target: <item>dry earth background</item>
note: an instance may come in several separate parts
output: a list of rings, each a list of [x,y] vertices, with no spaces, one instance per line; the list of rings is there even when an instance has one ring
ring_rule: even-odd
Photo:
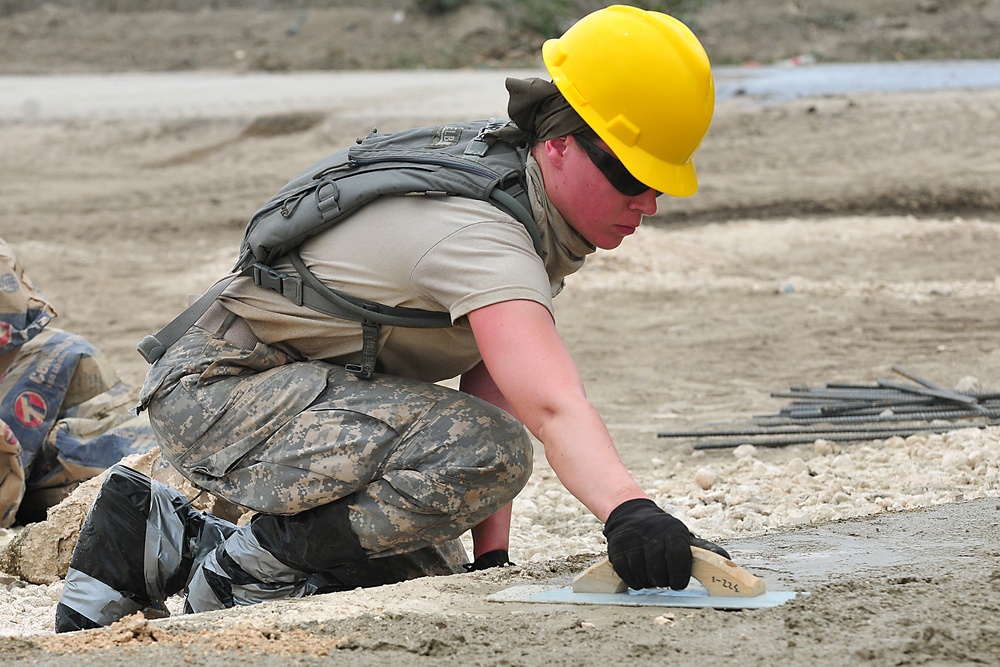
[[[764,105],[748,98],[723,101],[698,159],[703,189],[694,199],[671,201],[617,252],[599,255],[557,301],[560,326],[627,463],[647,489],[705,536],[718,538],[774,588],[812,591],[786,605],[753,613],[487,603],[488,594],[522,583],[564,584],[602,550],[599,525],[559,488],[540,456],[535,476],[516,506],[512,556],[521,565],[504,571],[412,582],[399,586],[61,637],[46,635],[60,583],[33,585],[9,577],[0,591],[0,661],[116,665],[143,661],[268,664],[295,663],[524,665],[631,664],[995,664],[1000,662],[1000,535],[997,528],[1000,444],[998,429],[862,443],[695,453],[689,443],[656,438],[656,432],[774,411],[781,403],[770,391],[834,381],[872,382],[898,363],[951,387],[975,377],[984,388],[1000,388],[1000,226],[1000,89],[886,94],[843,94]],[[232,262],[245,220],[256,206],[302,167],[377,125],[381,130],[451,119],[414,112],[361,120],[338,108],[308,108],[277,118],[255,117],[1,122],[0,235],[12,243],[61,313],[58,326],[83,333],[105,351],[127,380],[138,384],[145,370],[134,343],[173,316],[187,295],[203,289]],[[296,4],[238,3],[134,3],[161,10],[136,12],[129,2],[39,3],[0,1],[0,74],[93,73],[157,70],[285,71],[398,67],[536,67],[540,35],[524,29],[501,5],[475,2],[444,16],[426,18],[406,2]],[[775,62],[809,54],[821,61],[1000,57],[1000,2],[939,0],[758,3],[744,0],[695,4],[683,10],[716,63]],[[787,576],[796,547],[815,556],[823,535],[840,544],[811,575]],[[706,470],[718,479],[708,490],[693,481]],[[481,115],[502,113],[490,99]]]

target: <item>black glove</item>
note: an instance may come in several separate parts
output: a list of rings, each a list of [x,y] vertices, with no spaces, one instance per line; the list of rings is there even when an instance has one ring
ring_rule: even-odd
[[[691,535],[690,542],[691,546],[702,548],[722,556],[727,559],[731,560],[731,557],[727,551],[721,546],[707,540]]]
[[[668,586],[674,590],[686,589],[691,577],[692,557],[690,547],[692,535],[682,522],[661,509],[651,500],[642,498],[626,501],[613,510],[606,521],[604,533],[608,543],[608,557],[615,571],[630,588],[637,589]]]
[[[494,567],[511,566],[516,565],[509,561],[508,551],[502,550],[495,550],[483,554],[476,558],[474,562],[464,564],[463,567],[469,572],[479,571]]]

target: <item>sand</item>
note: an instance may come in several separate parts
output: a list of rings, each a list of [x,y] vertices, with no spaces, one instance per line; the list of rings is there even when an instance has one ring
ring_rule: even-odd
[[[703,190],[691,200],[670,201],[619,249],[596,256],[556,301],[560,329],[631,471],[656,500],[682,517],[701,535],[721,542],[774,589],[809,592],[774,609],[736,612],[496,603],[486,597],[514,585],[562,586],[603,552],[599,524],[558,485],[539,450],[537,470],[515,507],[511,568],[190,617],[124,622],[108,630],[52,637],[51,614],[61,583],[32,584],[10,576],[0,590],[0,634],[8,635],[2,658],[60,664],[132,664],[140,660],[309,664],[338,658],[358,665],[417,664],[721,664],[989,664],[1000,661],[998,536],[1000,429],[964,429],[944,434],[848,443],[695,452],[690,441],[657,438],[660,430],[692,428],[776,410],[784,401],[769,394],[793,385],[876,381],[898,364],[951,387],[975,380],[982,388],[1000,388],[1000,272],[997,268],[1000,90],[845,94],[766,105],[749,98],[722,102],[698,160]],[[59,327],[81,332],[105,350],[124,378],[139,384],[146,368],[133,347],[232,263],[246,217],[297,169],[370,129],[447,120],[450,107],[430,76],[420,107],[383,118],[356,118],[345,109],[288,108],[284,123],[253,124],[254,113],[181,119],[148,115],[117,119],[23,120],[0,123],[2,236],[16,246],[34,279],[60,309]],[[497,101],[482,99],[487,116]]]

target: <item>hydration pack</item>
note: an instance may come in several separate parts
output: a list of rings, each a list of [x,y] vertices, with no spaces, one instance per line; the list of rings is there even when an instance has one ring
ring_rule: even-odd
[[[383,305],[330,289],[306,268],[296,248],[380,196],[460,196],[487,201],[524,224],[538,252],[540,243],[525,185],[525,163],[528,152],[528,136],[509,121],[493,119],[411,129],[382,135],[374,131],[355,145],[331,154],[288,182],[252,216],[246,227],[238,259],[230,276],[219,283],[155,335],[147,335],[138,346],[139,353],[152,364],[198,320],[235,277],[252,276],[256,285],[278,292],[296,303],[330,315],[360,321],[363,331],[362,362],[347,368],[359,377],[370,378],[374,372],[379,329],[382,325],[425,328],[452,326],[449,313]],[[296,275],[272,269],[269,264],[286,255],[295,269]]]

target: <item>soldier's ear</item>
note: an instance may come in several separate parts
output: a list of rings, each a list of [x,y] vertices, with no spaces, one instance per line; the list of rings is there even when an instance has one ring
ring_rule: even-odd
[[[569,143],[566,136],[548,139],[543,142],[544,148],[544,153],[548,161],[556,168],[561,169],[565,160],[566,153],[569,148]]]

